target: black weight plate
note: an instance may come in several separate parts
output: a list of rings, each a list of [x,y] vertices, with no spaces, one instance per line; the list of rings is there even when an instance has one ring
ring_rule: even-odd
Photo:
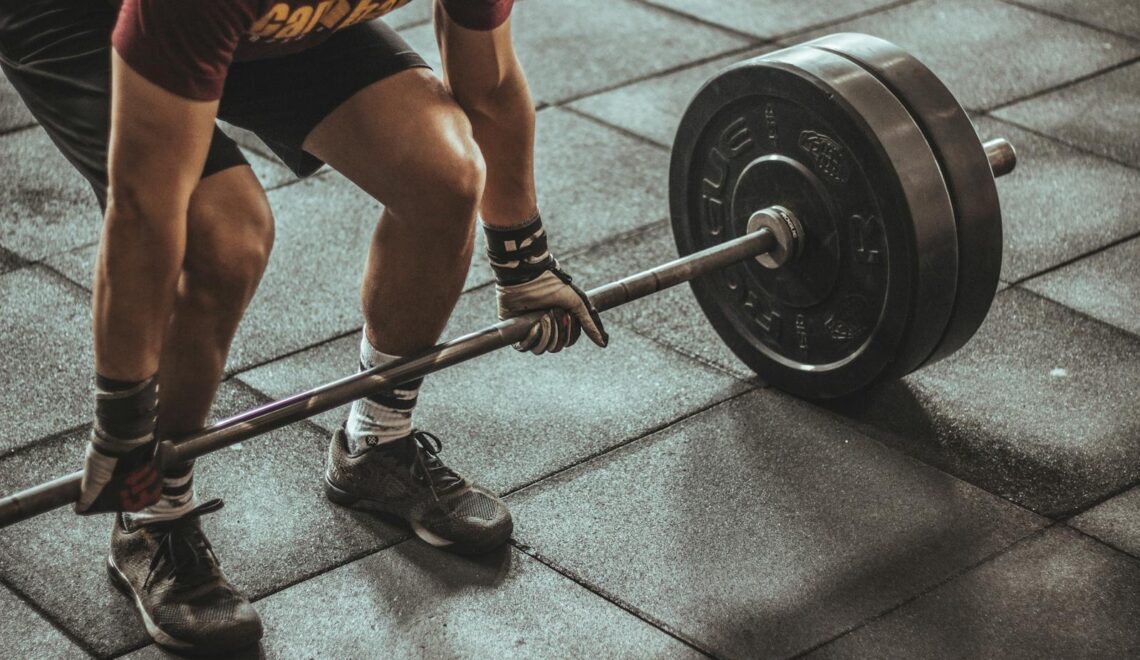
[[[1002,261],[1002,225],[998,194],[987,156],[969,116],[939,78],[917,59],[899,47],[885,40],[861,34],[846,33],[827,36],[802,45],[826,50],[846,57],[872,73],[890,89],[908,109],[926,136],[942,168],[954,208],[957,225],[959,266],[956,301],[943,338],[926,363],[946,357],[960,348],[972,337],[983,321],[995,297]]]
[[[775,203],[790,208],[804,226],[805,242],[802,254],[787,267],[771,271],[750,260],[692,282],[698,302],[728,347],[770,384],[807,398],[836,397],[862,389],[891,372],[912,370],[930,355],[942,336],[955,298],[957,256],[953,212],[939,166],[919,127],[890,91],[871,74],[843,57],[812,48],[791,48],[734,65],[714,77],[696,95],[682,119],[673,149],[670,177],[671,216],[678,249],[684,255],[743,234],[752,212]]]

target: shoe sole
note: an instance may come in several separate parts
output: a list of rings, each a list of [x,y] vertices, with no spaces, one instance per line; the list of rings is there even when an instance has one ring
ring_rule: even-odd
[[[325,478],[325,492],[327,499],[340,506],[379,514],[388,519],[399,521],[410,527],[417,537],[434,547],[461,554],[484,554],[501,546],[509,539],[513,529],[513,525],[499,538],[494,538],[490,542],[476,545],[468,544],[460,544],[435,534],[424,528],[419,524],[389,511],[378,502],[357,496],[341,489]]]
[[[150,637],[158,644],[181,652],[208,652],[190,643],[176,638],[163,631],[153,620],[147,612],[137,594],[127,579],[114,562],[112,557],[108,556],[106,564],[109,577],[116,588],[132,599]]]
[[[205,647],[196,645],[174,637],[162,630],[149,615],[129,581],[114,562],[113,557],[108,555],[106,565],[109,578],[114,586],[133,601],[149,635],[158,645],[187,655],[198,656],[211,656],[216,657],[220,654],[232,653],[247,648],[252,648],[253,643],[238,647]]]

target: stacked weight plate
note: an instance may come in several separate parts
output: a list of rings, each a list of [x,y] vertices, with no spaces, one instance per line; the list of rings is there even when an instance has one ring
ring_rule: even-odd
[[[978,329],[988,312],[997,288],[1002,260],[1002,229],[1000,207],[994,178],[981,142],[969,117],[943,83],[915,57],[888,41],[865,35],[848,33],[832,35],[809,42],[805,46],[829,51],[844,56],[873,74],[889,88],[908,110],[926,136],[937,157],[948,187],[954,209],[959,245],[968,249],[959,249],[958,285],[954,309],[942,340],[927,362],[932,362],[947,356],[962,347]]]
[[[893,44],[863,35],[838,35],[742,62],[719,73],[699,91],[683,117],[673,149],[670,192],[673,228],[680,253],[686,254],[743,234],[754,211],[777,204],[791,209],[805,229],[804,249],[795,262],[774,271],[750,261],[692,282],[698,301],[725,343],[767,382],[801,396],[815,398],[843,396],[882,380],[900,377],[961,347],[980,325],[995,291],[1001,244],[1000,216],[992,174],[982,145],[961,106],[930,71]]]

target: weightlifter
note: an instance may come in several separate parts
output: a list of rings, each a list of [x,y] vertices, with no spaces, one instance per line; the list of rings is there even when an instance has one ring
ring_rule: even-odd
[[[198,501],[189,464],[158,474],[153,455],[158,439],[178,437],[204,426],[236,328],[268,261],[275,226],[265,194],[236,145],[215,126],[216,117],[255,132],[299,177],[309,176],[326,162],[385,206],[371,241],[362,290],[364,326],[360,355],[361,368],[380,365],[436,343],[461,291],[472,253],[476,217],[481,217],[496,278],[500,317],[550,309],[519,350],[554,353],[574,343],[582,330],[601,347],[608,338],[588,300],[550,253],[536,201],[533,167],[534,109],[526,80],[512,47],[509,16],[513,0],[437,0],[434,21],[445,70],[442,83],[408,45],[377,18],[409,0],[0,0],[0,66],[58,148],[91,184],[105,212],[93,297],[96,385],[94,427],[87,451],[78,513],[117,512],[107,566],[116,583],[133,598],[149,634],[162,645],[188,651],[217,652],[249,645],[262,636],[261,622],[249,602],[227,582],[198,519],[222,507],[221,500]],[[333,501],[399,516],[427,543],[463,552],[486,551],[503,543],[513,531],[510,513],[495,495],[465,479],[441,462],[439,438],[411,426],[420,383],[412,382],[354,403],[347,424],[332,437],[325,486]]]

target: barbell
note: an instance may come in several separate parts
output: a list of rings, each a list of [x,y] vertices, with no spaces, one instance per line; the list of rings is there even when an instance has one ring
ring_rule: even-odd
[[[670,213],[680,258],[588,292],[600,312],[689,281],[705,315],[728,347],[765,382],[804,398],[837,398],[904,375],[953,353],[970,339],[982,322],[995,295],[1001,262],[1002,232],[995,178],[1013,170],[1017,157],[1008,142],[999,139],[982,144],[967,114],[937,77],[914,57],[887,41],[860,34],[837,34],[744,61],[720,71],[697,92],[680,121],[670,164]],[[157,458],[164,467],[184,462],[518,342],[526,336],[541,312],[507,320],[401,359],[244,412],[175,441],[162,440]],[[0,528],[78,500],[81,471],[0,499]]]

